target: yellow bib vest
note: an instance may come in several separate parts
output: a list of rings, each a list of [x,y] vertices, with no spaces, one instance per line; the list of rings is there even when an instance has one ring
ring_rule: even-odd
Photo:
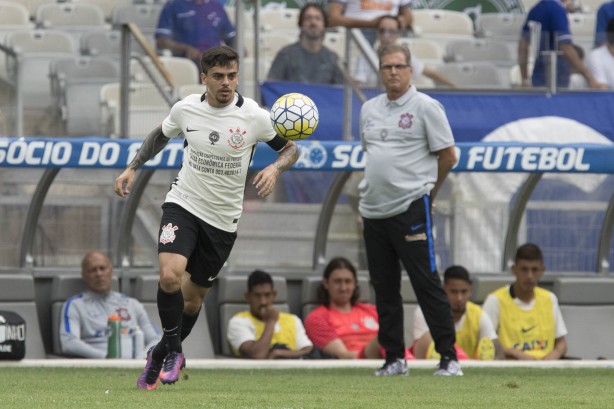
[[[271,347],[276,344],[284,344],[289,350],[296,351],[296,323],[292,314],[280,312],[279,317],[271,342]],[[244,311],[237,314],[236,316],[249,319],[255,325],[255,340],[259,340],[264,331],[265,323],[254,317],[250,311]],[[233,351],[235,355],[239,356],[239,351]]]
[[[553,350],[555,339],[555,325],[551,295],[549,291],[539,288],[535,288],[535,304],[531,311],[522,310],[513,300],[507,287],[503,287],[495,291],[500,306],[498,336],[500,342],[504,348],[514,348],[537,358],[541,359]]]
[[[480,325],[480,318],[483,310],[477,305],[471,302],[467,302],[466,307],[466,313],[462,328],[456,332],[456,343],[469,357],[473,359],[477,358],[477,348],[479,339]]]

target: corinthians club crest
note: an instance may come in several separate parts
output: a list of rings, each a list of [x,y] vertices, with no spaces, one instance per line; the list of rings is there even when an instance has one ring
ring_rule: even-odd
[[[410,129],[413,123],[413,116],[414,115],[407,113],[401,115],[400,120],[398,126],[403,129]]]
[[[161,230],[161,234],[159,239],[160,243],[165,244],[174,242],[174,241],[176,237],[175,232],[179,228],[176,226],[174,226],[170,223],[166,224],[168,225],[162,226]]]
[[[228,129],[231,134],[230,138],[228,140],[228,144],[234,149],[238,149],[242,147],[245,143],[244,135],[245,136],[247,132],[248,131],[243,130],[243,131],[238,127],[234,129]]]

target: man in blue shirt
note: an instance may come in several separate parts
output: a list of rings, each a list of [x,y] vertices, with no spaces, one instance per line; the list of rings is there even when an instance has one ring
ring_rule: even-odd
[[[614,18],[614,0],[602,4],[599,8],[597,12],[596,19],[595,42],[595,48],[607,43],[607,35],[606,31],[610,19]]]
[[[541,0],[530,10],[523,28],[519,44],[519,63],[523,86],[530,85],[528,78],[528,56],[531,31],[530,22],[535,22],[541,24],[541,32],[539,49],[535,59],[532,77],[532,85],[536,87],[542,87],[547,85],[548,62],[549,56],[543,53],[549,51],[559,51],[563,54],[557,55],[557,87],[568,87],[572,67],[585,78],[590,88],[601,89],[606,89],[606,84],[597,83],[578,55],[572,43],[572,37],[567,16],[566,4],[571,0]]]
[[[190,58],[199,66],[202,53],[212,47],[226,44],[232,46],[236,35],[235,29],[230,20],[223,6],[216,0],[170,0],[163,7],[155,34],[157,49],[169,49],[176,56]]]

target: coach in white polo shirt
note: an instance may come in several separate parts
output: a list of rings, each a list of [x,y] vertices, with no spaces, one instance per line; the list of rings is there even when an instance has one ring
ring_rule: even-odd
[[[137,388],[150,390],[155,389],[159,379],[164,385],[176,382],[185,363],[182,347],[182,342],[194,326],[205,297],[230,253],[236,237],[237,224],[242,212],[242,205],[249,163],[258,142],[264,142],[279,153],[277,159],[255,176],[253,183],[259,195],[266,197],[271,193],[281,172],[289,168],[298,159],[298,149],[294,143],[275,134],[267,112],[251,99],[243,97],[235,92],[239,78],[239,55],[230,47],[222,46],[208,49],[201,58],[201,80],[208,90],[203,94],[193,94],[176,103],[165,120],[146,137],[135,158],[116,180],[115,191],[121,198],[129,193],[137,168],[162,150],[171,137],[185,137],[182,166],[167,195],[164,203],[158,245],[160,275],[157,303],[163,329],[163,338],[147,355],[147,363],[137,382]]]
[[[364,179],[359,184],[360,195],[359,210],[363,218],[364,234],[370,277],[374,287],[380,326],[378,335],[379,343],[386,349],[386,361],[383,367],[375,372],[375,376],[406,375],[408,370],[404,357],[403,312],[400,291],[401,275],[400,260],[408,273],[441,359],[436,375],[453,376],[463,375],[454,349],[455,331],[449,302],[436,269],[432,231],[431,203],[443,181],[456,161],[453,136],[442,105],[437,101],[419,92],[411,84],[412,72],[410,51],[405,45],[389,44],[379,50],[380,66],[379,71],[386,93],[367,101],[362,107],[360,120],[362,145],[367,157]]]

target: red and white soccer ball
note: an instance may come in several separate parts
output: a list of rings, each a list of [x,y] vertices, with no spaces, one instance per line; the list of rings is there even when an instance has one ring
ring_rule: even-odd
[[[293,140],[298,140],[308,138],[315,130],[319,121],[319,112],[314,102],[306,95],[299,93],[290,93],[282,96],[276,100],[271,109],[270,116],[273,126],[278,135]]]

